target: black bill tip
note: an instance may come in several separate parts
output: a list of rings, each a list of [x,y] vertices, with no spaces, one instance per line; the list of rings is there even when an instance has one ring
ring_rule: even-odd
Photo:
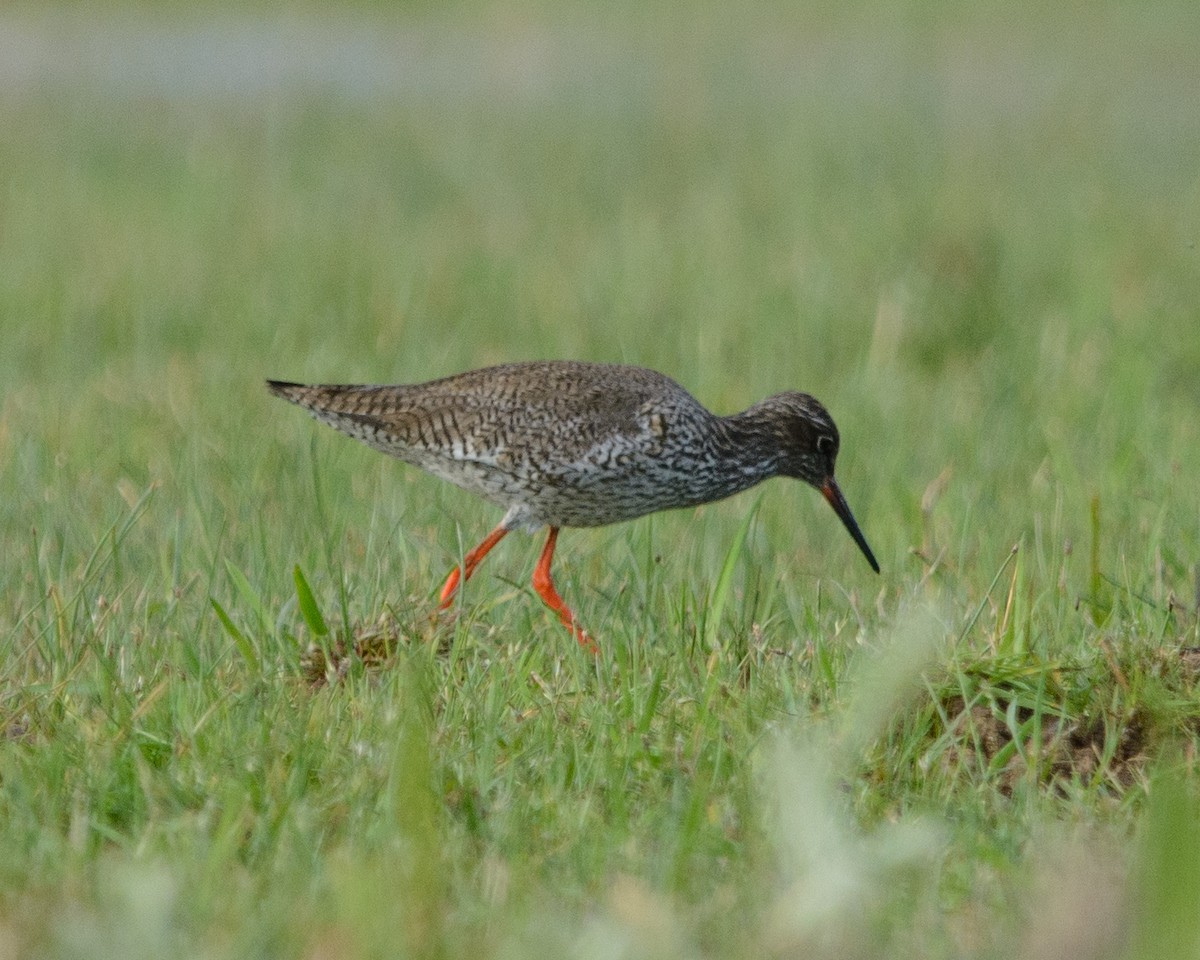
[[[829,476],[819,488],[821,492],[839,517],[875,572],[880,574],[880,568],[872,551],[860,529],[846,501],[833,477]]]

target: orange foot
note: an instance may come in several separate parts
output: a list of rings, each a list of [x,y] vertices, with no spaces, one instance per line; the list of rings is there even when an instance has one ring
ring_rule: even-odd
[[[533,575],[533,586],[543,600],[559,617],[564,626],[568,629],[583,648],[594,654],[599,654],[599,649],[594,639],[580,626],[573,613],[558,593],[553,582],[550,567],[557,539],[559,528],[551,527],[547,540]]]

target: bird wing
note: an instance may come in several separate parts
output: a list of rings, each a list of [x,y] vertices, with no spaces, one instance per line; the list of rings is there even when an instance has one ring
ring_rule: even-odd
[[[614,446],[651,452],[664,439],[672,411],[707,412],[670,378],[649,369],[579,363],[534,362],[484,368],[413,386],[272,384],[272,391],[310,410],[316,418],[384,452],[427,465],[430,456],[506,469],[533,465],[551,468],[591,460]]]

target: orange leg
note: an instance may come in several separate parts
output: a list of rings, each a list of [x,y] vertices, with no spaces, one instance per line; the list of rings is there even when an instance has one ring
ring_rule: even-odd
[[[469,579],[479,564],[491,549],[510,531],[502,525],[496,528],[478,545],[467,553],[461,567],[455,567],[449,575],[441,591],[439,605],[442,610],[450,606],[461,582]]]
[[[583,647],[593,653],[598,653],[598,649],[594,640],[579,625],[574,615],[559,595],[553,583],[550,567],[557,539],[559,528],[550,526],[549,535],[533,575],[532,581],[534,588],[543,600],[559,617],[563,624]]]

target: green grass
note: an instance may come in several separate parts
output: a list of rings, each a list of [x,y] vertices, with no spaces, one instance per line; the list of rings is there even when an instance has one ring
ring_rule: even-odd
[[[481,5],[330,17],[313,7],[288,22],[336,79],[265,87],[194,54],[196,24],[134,5],[107,23],[23,8],[6,21],[37,37],[124,37],[136,51],[78,68],[68,55],[0,88],[0,956],[99,957],[1198,957],[1200,477],[1199,22],[1191,4],[1106,4],[984,19],[958,7],[760,5],[744,19],[713,5],[604,20],[593,10],[530,4],[512,19]],[[462,593],[453,616],[430,622],[441,578],[498,519],[489,507],[332,433],[266,394],[263,378],[403,382],[535,356],[635,362],[668,372],[721,412],[794,387],[821,397],[843,432],[839,479],[884,570],[875,578],[819,495],[784,480],[717,506],[562,536],[556,568],[561,592],[602,644],[598,659],[578,648],[528,586],[541,538],[508,537]],[[264,22],[217,11],[219,38]]]

